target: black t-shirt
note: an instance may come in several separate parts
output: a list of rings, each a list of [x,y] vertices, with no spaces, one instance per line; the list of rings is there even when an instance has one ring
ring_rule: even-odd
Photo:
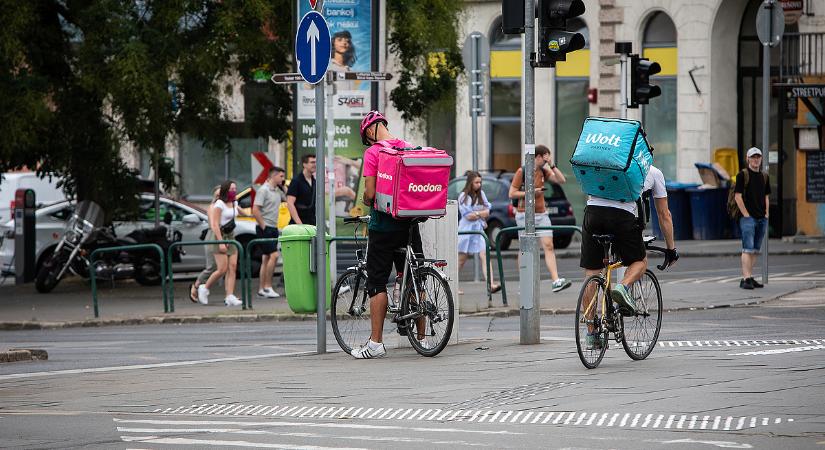
[[[310,185],[303,173],[299,172],[292,180],[287,191],[287,195],[296,197],[295,206],[301,221],[305,224],[316,225],[315,206],[315,187],[316,181],[314,176]],[[290,220],[291,224],[296,222]]]
[[[742,194],[743,201],[746,209],[751,217],[759,219],[766,217],[765,204],[765,196],[770,194],[770,183],[768,175],[764,175],[760,172],[755,172],[747,168],[748,176],[747,190],[745,190],[745,178],[744,171],[737,176],[734,192]]]

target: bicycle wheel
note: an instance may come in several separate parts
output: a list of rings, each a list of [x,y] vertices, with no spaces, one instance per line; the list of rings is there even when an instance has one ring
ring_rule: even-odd
[[[405,321],[405,325],[410,343],[419,354],[430,357],[437,355],[445,348],[449,341],[454,323],[454,307],[452,295],[448,284],[441,274],[434,269],[425,267],[418,270],[419,288],[419,296],[414,295],[412,285],[408,286],[403,297],[401,307],[401,316],[416,314]]]
[[[621,319],[623,331],[622,336],[622,344],[629,357],[635,360],[643,360],[651,353],[656,344],[660,330],[662,314],[662,297],[659,282],[653,273],[649,269],[642,276],[640,280],[632,285],[630,294],[632,295],[639,312],[632,316],[622,316]]]
[[[586,279],[580,292],[577,305],[575,319],[575,333],[577,349],[580,360],[587,369],[594,369],[599,365],[607,348],[608,336],[608,331],[603,324],[605,304],[610,305],[609,301],[604,300],[606,295],[604,279],[599,275],[593,275]]]
[[[349,269],[340,277],[336,283],[331,300],[331,324],[335,338],[342,349],[349,354],[354,349],[365,343],[369,337],[371,332],[369,300],[366,290],[366,279],[364,274],[355,269]]]

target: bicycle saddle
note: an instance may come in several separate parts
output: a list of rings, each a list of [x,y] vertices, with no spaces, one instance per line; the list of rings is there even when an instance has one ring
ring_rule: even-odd
[[[607,234],[603,235],[594,235],[592,236],[594,240],[601,244],[607,244],[613,242],[614,238],[614,235],[610,234]]]

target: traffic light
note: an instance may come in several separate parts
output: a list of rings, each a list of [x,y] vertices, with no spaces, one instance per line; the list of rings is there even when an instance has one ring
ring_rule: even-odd
[[[638,55],[630,55],[630,99],[628,107],[635,108],[642,104],[649,104],[650,99],[661,95],[661,89],[659,86],[650,84],[650,76],[661,72],[661,66],[657,62],[642,58]]]
[[[538,7],[538,43],[535,67],[555,67],[556,62],[566,60],[566,53],[581,49],[585,46],[585,40],[582,34],[568,31],[566,21],[579,16],[585,13],[585,6],[583,0],[539,0]]]

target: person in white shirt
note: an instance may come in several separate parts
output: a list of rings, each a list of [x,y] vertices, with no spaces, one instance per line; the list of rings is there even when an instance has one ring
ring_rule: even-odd
[[[646,251],[642,236],[644,225],[639,222],[637,202],[621,202],[590,195],[585,211],[582,234],[582,244],[580,265],[585,271],[586,277],[600,273],[604,268],[604,251],[602,245],[594,240],[592,235],[614,234],[613,248],[627,268],[621,283],[615,283],[610,293],[612,300],[619,304],[627,313],[636,313],[636,304],[628,292],[629,286],[639,280],[648,267]],[[673,236],[672,218],[668,206],[664,175],[657,167],[651,166],[644,182],[643,193],[651,191],[655,204],[660,226],[667,245],[666,265],[670,266],[678,259]]]
[[[243,303],[234,295],[238,255],[236,246],[222,243],[209,245],[209,250],[214,256],[217,269],[204,284],[198,285],[198,301],[202,304],[208,304],[209,290],[221,277],[225,277],[224,281],[226,290],[226,296],[224,302],[226,306],[238,306]],[[235,200],[237,189],[236,184],[230,179],[221,184],[218,200],[215,201],[209,212],[209,221],[212,232],[217,241],[234,239],[235,218],[238,214],[238,207]]]

